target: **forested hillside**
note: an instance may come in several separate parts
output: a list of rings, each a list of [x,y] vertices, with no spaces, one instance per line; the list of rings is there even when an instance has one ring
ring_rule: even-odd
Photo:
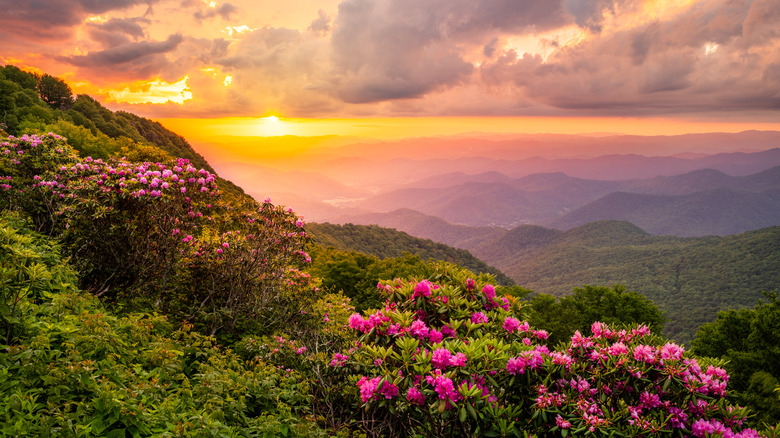
[[[399,257],[407,253],[413,254],[424,260],[432,259],[438,261],[443,261],[459,265],[477,273],[488,273],[494,275],[499,283],[505,285],[510,285],[515,283],[497,269],[490,266],[475,257],[466,250],[458,249],[427,239],[420,239],[403,232],[377,226],[366,226],[349,224],[341,225],[312,223],[307,225],[307,230],[312,233],[314,242],[324,247],[333,247],[340,250],[355,251],[375,256],[381,259]]]
[[[561,296],[569,293],[572,289],[586,284],[601,285],[623,284],[653,300],[668,315],[665,334],[681,342],[690,342],[698,326],[714,319],[717,311],[733,308],[751,307],[756,304],[763,292],[780,289],[780,227],[772,227],[731,236],[694,238],[681,238],[666,236],[652,236],[628,222],[604,221],[587,224],[565,232],[536,226],[521,226],[492,241],[488,241],[472,250],[475,255],[495,265],[519,284],[536,292]]]

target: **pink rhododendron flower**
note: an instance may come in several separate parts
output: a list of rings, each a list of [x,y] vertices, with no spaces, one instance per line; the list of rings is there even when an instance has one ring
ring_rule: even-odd
[[[628,353],[628,350],[626,346],[621,342],[617,342],[609,347],[607,349],[608,354],[613,356],[624,355]]]
[[[443,338],[442,332],[432,329],[431,329],[428,334],[428,338],[430,343],[434,344],[442,342]]]
[[[367,402],[373,399],[377,398],[376,393],[381,378],[380,376],[370,379],[363,377],[357,382],[357,385],[360,389],[361,399],[363,402]]]
[[[644,362],[650,364],[654,363],[656,359],[656,348],[651,346],[645,345],[639,345],[634,348],[634,358],[638,361]]]
[[[349,317],[348,321],[350,328],[364,332],[364,333],[370,331],[370,326],[366,320],[358,313],[354,313]]]
[[[399,394],[399,390],[397,386],[391,383],[392,382],[385,381],[382,385],[380,390],[380,394],[384,396],[387,399],[391,399]]]
[[[670,342],[661,347],[660,354],[662,361],[675,360],[681,359],[684,352],[684,348]]]
[[[489,321],[487,316],[484,313],[480,312],[476,312],[472,314],[471,319],[471,323],[476,324],[486,323]]]
[[[445,348],[439,348],[433,352],[431,362],[434,367],[440,369],[444,369],[450,365],[450,360],[452,356],[451,352]]]
[[[511,317],[507,317],[504,322],[503,327],[505,330],[511,333],[517,330],[520,326],[520,322],[518,319]]]
[[[406,395],[408,401],[413,404],[421,405],[425,405],[425,397],[416,387],[412,386],[408,388]]]
[[[557,415],[556,419],[556,423],[559,428],[563,429],[567,429],[571,428],[571,424],[570,422],[565,420],[559,415]]]
[[[467,359],[465,354],[461,352],[459,352],[454,356],[450,358],[450,364],[451,366],[462,367],[466,365]]]
[[[426,297],[431,297],[431,283],[426,280],[422,280],[424,281],[419,282],[415,285],[414,290],[413,299],[421,296]]]
[[[334,367],[340,367],[344,366],[349,358],[347,355],[344,355],[340,353],[335,353],[330,365]]]
[[[429,332],[428,328],[423,321],[419,320],[414,320],[409,328],[409,332],[413,335],[419,338],[427,337]]]
[[[455,387],[451,379],[441,374],[441,370],[436,370],[434,374],[425,378],[428,384],[432,385],[441,400],[446,400],[450,402],[456,402],[461,398]]]
[[[579,330],[576,330],[574,334],[571,339],[571,344],[572,348],[584,347],[585,348],[592,346],[593,342],[587,337],[582,336]]]

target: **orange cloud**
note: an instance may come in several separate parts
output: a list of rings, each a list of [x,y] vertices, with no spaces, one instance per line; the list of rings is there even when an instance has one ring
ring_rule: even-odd
[[[192,93],[187,84],[188,76],[185,76],[178,81],[171,83],[166,82],[160,79],[156,79],[151,81],[140,81],[132,84],[120,90],[101,90],[101,94],[105,94],[110,102],[137,104],[149,103],[156,104],[162,104],[171,102],[181,104],[193,98]]]

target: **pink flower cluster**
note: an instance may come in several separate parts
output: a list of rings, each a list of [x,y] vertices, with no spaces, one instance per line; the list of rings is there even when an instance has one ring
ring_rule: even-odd
[[[380,311],[378,311],[366,318],[363,318],[360,314],[356,313],[352,314],[348,319],[349,327],[352,329],[361,331],[363,333],[367,333],[376,328],[380,328],[387,322],[391,320]]]
[[[380,377],[375,377],[370,379],[363,377],[356,383],[359,388],[361,396],[361,399],[364,403],[373,400],[377,400],[381,397],[388,399],[396,397],[399,393],[398,387],[390,382],[382,382]]]
[[[541,367],[544,362],[544,354],[542,350],[537,349],[532,351],[527,351],[521,352],[520,356],[509,359],[506,366],[507,372],[512,375],[518,374],[524,374],[526,368],[533,370]]]
[[[504,296],[500,304],[496,299],[496,294],[495,289],[493,285],[488,284],[483,287],[482,291],[485,296],[485,301],[484,310],[491,310],[499,308],[509,311],[509,302]]]
[[[697,438],[708,438],[718,436],[725,438],[758,438],[761,436],[754,429],[746,429],[738,433],[734,433],[731,428],[727,427],[717,420],[713,419],[709,420],[704,419],[700,419],[695,421],[691,428],[692,435]]]
[[[432,285],[428,280],[424,280],[419,282],[415,285],[414,290],[413,299],[420,297],[429,298],[431,295]]]
[[[444,375],[440,370],[436,369],[432,375],[425,377],[427,383],[432,386],[438,395],[439,399],[454,403],[462,398],[456,389],[452,380]]]
[[[445,348],[439,348],[433,352],[431,362],[434,368],[443,370],[450,366],[458,367],[462,367],[466,365],[467,359],[464,353],[460,352],[454,355],[450,351]]]

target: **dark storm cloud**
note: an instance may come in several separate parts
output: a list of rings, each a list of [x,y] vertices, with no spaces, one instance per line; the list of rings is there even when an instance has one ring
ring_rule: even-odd
[[[485,47],[485,53],[490,53],[490,45],[497,35],[550,29],[565,23],[568,18],[559,0],[427,0],[345,0],[340,4],[332,38],[333,58],[335,65],[335,94],[345,102],[358,103],[419,97],[431,91],[444,89],[465,82],[475,68],[464,59],[464,45],[476,45]]]
[[[238,8],[230,3],[225,3],[220,6],[215,8],[207,8],[205,11],[203,10],[196,11],[193,15],[196,19],[201,20],[212,18],[218,16],[226,20],[230,19],[232,15],[238,12]]]

